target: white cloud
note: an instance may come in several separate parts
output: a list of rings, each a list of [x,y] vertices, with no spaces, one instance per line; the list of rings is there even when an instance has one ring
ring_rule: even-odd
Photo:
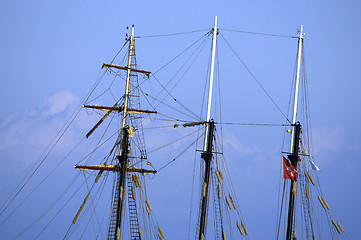
[[[68,106],[72,105],[77,102],[78,102],[78,97],[72,93],[68,91],[61,91],[56,93],[47,99],[45,102],[47,108],[43,113],[45,116],[57,114],[63,112]]]
[[[327,127],[317,128],[313,130],[313,135],[315,151],[317,152],[323,150],[328,150],[337,151],[341,149],[343,141],[344,141],[345,133],[345,129],[343,126],[339,125],[340,126]]]
[[[0,120],[0,140],[2,144],[0,146],[0,159],[2,163],[21,163],[34,161],[51,141],[65,123],[71,112],[74,108],[74,103],[78,102],[78,97],[67,91],[61,91],[53,95],[46,100],[43,107],[40,107],[41,111],[35,109],[29,109],[22,112],[15,112]],[[74,140],[68,138],[60,144],[60,148],[66,147],[74,141]]]
[[[0,122],[0,129],[6,126],[18,116],[19,115],[15,112],[7,116],[3,119]]]
[[[243,145],[235,135],[228,131],[225,131],[224,134],[224,141],[223,139],[224,145],[229,145],[239,152],[242,153],[252,153],[257,152],[257,149],[255,148],[247,147]]]

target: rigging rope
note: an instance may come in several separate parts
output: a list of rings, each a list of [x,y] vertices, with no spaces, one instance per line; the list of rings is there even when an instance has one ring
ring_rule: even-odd
[[[222,122],[216,124],[225,125],[237,125],[252,126],[291,126],[291,124],[274,124],[258,123],[220,123]]]
[[[20,237],[28,231],[40,221],[56,204],[60,201],[70,188],[75,182],[76,180],[80,175],[79,172],[73,179],[67,187],[59,196],[40,216],[33,222],[22,231],[13,238],[16,239]],[[77,192],[76,190],[75,194]]]
[[[185,49],[177,55],[172,59],[165,64],[157,70],[153,72],[153,75],[157,74],[160,71],[175,60],[176,59],[182,55],[197,43],[203,38],[207,36],[209,36],[210,31],[208,32],[202,36],[200,38],[190,45]]]
[[[199,118],[199,116],[192,111],[187,107],[179,101],[164,87],[157,78],[153,75],[153,76],[157,81],[161,87],[165,90],[170,97],[182,107],[189,112],[194,116],[193,119],[194,117],[197,121]]]
[[[299,38],[296,36],[284,35],[276,34],[262,33],[258,32],[254,32],[238,30],[227,29],[219,28],[221,30],[225,31],[236,32],[248,34],[260,35],[269,36],[277,37],[292,38]]]
[[[171,105],[164,103],[164,101],[159,100],[154,97],[153,97],[146,93],[141,90],[142,93],[144,93],[144,95],[153,99],[153,101],[157,101],[160,104],[162,104],[176,111],[185,115],[186,116],[193,118],[195,118],[195,116],[194,116],[196,114],[192,112],[190,112],[194,114],[192,117],[192,115],[186,113],[182,111],[177,109],[177,108],[171,106]],[[164,113],[163,115],[165,116]]]
[[[41,231],[36,237],[35,239],[38,239],[43,232],[50,224],[59,214],[70,201],[76,194],[80,189],[82,186],[81,184],[79,187],[68,200],[68,202],[67,200],[55,215],[48,223]]]
[[[172,108],[177,111],[188,116],[197,120],[199,120],[200,119],[198,115],[193,112],[183,104],[173,97],[170,93],[178,83],[183,77],[187,71],[183,74],[176,84],[173,87],[169,92],[166,88],[170,82],[177,74],[180,70],[171,78],[165,86],[161,84],[159,80],[157,79],[155,75],[164,68],[176,59],[182,55],[197,43],[204,38],[204,37],[209,36],[210,31],[209,31],[201,37],[172,59],[161,67],[161,68],[151,74],[154,78],[162,88],[162,89],[155,98],[153,97],[152,96],[153,100],[151,103],[147,98],[145,98],[148,102],[149,106],[150,106],[154,109],[156,108],[152,105],[153,101],[157,100],[160,104],[164,104],[164,99],[169,95],[175,101],[183,108],[193,115],[193,116],[187,114],[171,107]],[[200,52],[199,48],[203,49],[203,48],[207,39],[206,37],[201,43],[200,46],[197,47],[195,51],[199,50],[198,54],[197,54],[192,63],[193,63],[196,59]],[[164,90],[167,94],[162,101],[156,99]],[[193,52],[186,62],[186,63],[180,68],[181,70],[194,54],[194,52]],[[174,120],[178,120],[179,119],[172,118],[166,115],[159,113],[161,115],[169,118]],[[141,90],[143,95],[146,95],[150,97],[150,96]],[[187,70],[191,67],[191,63]],[[170,107],[169,105],[166,106]]]
[[[54,137],[47,147],[45,149],[38,159],[29,170],[22,180],[19,183],[12,193],[6,201],[1,208],[3,208],[0,214],[0,217],[9,206],[16,198],[19,194],[24,188],[40,167],[48,157],[57,144],[61,139],[69,128],[70,126],[78,115],[81,109],[81,104],[87,101],[98,85],[105,73],[99,76],[97,81],[86,96],[80,103],[72,114],[68,119],[64,125]],[[8,216],[4,221],[0,223],[1,226],[8,218]],[[18,191],[15,190],[18,189]]]
[[[158,172],[166,167],[173,162],[179,157],[183,154],[194,144],[205,134],[203,134],[201,135],[194,141],[189,145],[179,154],[169,162],[162,167],[158,170],[156,171]]]
[[[177,86],[180,81],[185,75],[190,68],[201,52],[210,36],[209,33],[211,32],[208,32],[208,33],[204,35],[175,57],[158,70],[155,72],[151,74],[154,78],[162,88],[162,92],[161,90],[156,97],[157,98],[164,90],[167,94],[160,103],[162,103],[168,95],[182,107],[189,112],[194,116],[196,120],[200,119],[200,117],[175,98],[171,95],[171,93],[176,86]],[[158,72],[177,58],[184,53],[198,42],[203,38],[205,37],[208,36],[208,38],[205,38],[190,56],[187,60],[167,83],[165,86],[156,78],[155,74]],[[194,55],[198,50],[198,52],[196,55],[193,60],[174,86],[168,91],[166,88],[170,83],[176,76],[185,66],[191,59]]]
[[[148,151],[148,154],[156,151],[163,148],[175,143],[180,141],[193,134],[196,132],[200,131],[198,129],[184,136],[169,143],[163,145],[157,148],[150,151]]]
[[[96,211],[95,204],[94,206],[94,201],[91,194],[90,194],[92,190],[96,183],[95,181],[89,190],[89,187],[88,182],[84,171],[83,175],[85,180],[87,190],[89,195],[90,203],[93,208],[92,216],[94,213],[95,217],[95,218],[99,228],[99,232],[100,232],[102,239],[103,237],[103,235],[101,229],[101,225],[100,225]],[[93,225],[93,229],[95,230],[95,228]],[[98,188],[98,190],[97,193],[99,190]]]
[[[78,162],[74,165],[77,165],[92,154],[103,145],[113,137],[118,134],[119,134],[121,130],[119,130],[117,131],[102,143],[97,145],[97,147],[91,152],[84,157]]]
[[[84,138],[66,155],[55,167],[35,188],[22,200],[15,208],[0,224],[1,225],[16,212],[31,195],[39,188],[52,173],[54,173],[54,172],[67,158],[80,144],[84,139]]]
[[[90,205],[88,204],[84,214],[79,218],[81,219],[77,221],[78,224],[74,225],[76,224],[71,223],[66,233],[63,238],[64,239],[69,239],[70,237],[80,225],[79,223],[82,222],[90,208]],[[105,184],[107,180],[109,175],[106,175],[97,191],[94,196],[100,195],[99,196],[95,205],[95,207],[97,206],[102,195],[103,189],[104,191]],[[81,187],[86,183],[84,181],[79,188],[76,190],[79,191]],[[76,191],[67,202],[66,205],[71,199],[75,195]],[[94,212],[93,212],[90,217],[90,219],[91,219]],[[84,231],[85,231],[89,222],[88,222]],[[85,232],[81,233],[84,234],[84,233]],[[58,214],[60,211],[57,213]],[[99,192],[100,190],[100,194]],[[65,207],[64,205],[63,207]]]
[[[111,62],[111,65],[113,63],[119,54],[130,40],[130,38],[126,39],[126,40],[124,44],[120,49],[116,55],[114,57]]]
[[[205,31],[210,29],[200,29],[202,30],[197,30],[185,32],[179,33],[162,34],[156,35],[140,36],[135,36],[135,38],[147,38],[164,37],[173,36],[182,35],[195,33]]]
[[[249,73],[252,77],[254,79],[271,101],[276,107],[278,110],[284,117],[290,124],[291,122],[276,103],[257,79],[253,73],[251,71],[246,65],[240,57],[235,51],[229,43],[224,37],[222,34],[220,34],[221,36],[225,41],[230,48],[239,60]]]
[[[196,172],[195,174],[196,167],[197,151],[194,151],[194,161],[193,168],[192,185],[190,201],[190,208],[189,217],[188,234],[188,240],[190,239],[191,226],[192,214],[193,198],[194,192],[195,178]],[[199,133],[200,135],[201,128],[198,128],[197,137],[198,138],[200,137]],[[197,140],[195,147],[196,150],[198,147],[198,142]]]
[[[84,184],[83,182],[83,184],[79,186],[79,187],[68,200],[68,201],[64,203],[64,204],[60,209],[55,215],[42,230],[38,235],[37,234],[36,240],[42,233],[50,224],[58,215],[70,201],[76,194]],[[79,174],[80,176],[80,173]]]

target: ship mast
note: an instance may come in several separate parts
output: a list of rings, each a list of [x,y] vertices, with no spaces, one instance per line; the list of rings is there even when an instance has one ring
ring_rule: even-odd
[[[116,146],[119,146],[119,155],[116,156],[118,163],[109,165],[105,163],[98,165],[78,165],[74,167],[83,170],[100,170],[95,182],[98,181],[103,171],[109,171],[116,172],[116,182],[108,234],[108,240],[118,240],[124,238],[124,231],[121,230],[125,223],[126,217],[124,219],[126,190],[128,190],[129,215],[130,235],[132,240],[137,239],[142,239],[141,231],[139,224],[134,189],[130,183],[131,179],[128,172],[140,173],[141,174],[156,173],[157,171],[140,168],[133,166],[129,166],[130,141],[129,139],[134,137],[133,127],[129,126],[131,121],[133,124],[132,119],[128,120],[128,117],[134,114],[144,114],[157,113],[156,111],[144,110],[133,108],[130,101],[131,95],[128,93],[134,90],[131,89],[131,77],[137,76],[131,73],[141,73],[149,78],[151,73],[147,71],[136,69],[134,62],[135,58],[134,41],[134,26],[133,24],[131,34],[127,34],[127,43],[129,40],[128,59],[127,66],[120,66],[113,64],[103,64],[101,68],[113,68],[127,71],[124,99],[123,105],[119,106],[117,102],[113,107],[94,105],[83,105],[87,108],[102,110],[107,113],[101,119],[86,135],[87,139],[92,134],[111,112],[122,112],[121,127],[121,131],[116,142]],[[89,196],[88,194],[75,217],[72,223],[75,223]],[[137,177],[133,176],[133,181],[136,182]],[[136,187],[140,187],[140,183],[135,183]],[[148,211],[149,209],[149,203],[146,199]],[[141,159],[145,154],[141,152]]]
[[[117,202],[118,206],[117,205],[116,222],[116,229],[115,239],[120,239],[121,235],[122,220],[125,195],[126,183],[127,170],[128,164],[128,156],[129,148],[128,150],[129,140],[129,134],[127,125],[127,115],[129,96],[129,86],[131,71],[132,58],[134,54],[134,24],[132,27],[132,32],[130,36],[130,40],[128,57],[127,74],[125,90],[123,114],[122,123],[122,133],[120,147],[120,154],[118,158],[120,166],[120,170],[118,173],[120,176],[120,183],[119,187],[115,190],[119,192],[116,194],[119,198]]]
[[[302,55],[303,33],[303,26],[302,24],[299,32],[298,43],[297,71],[296,74],[296,82],[294,98],[294,106],[292,126],[293,127],[292,132],[291,144],[290,155],[288,155],[289,160],[297,171],[298,156],[299,144],[299,137],[301,128],[301,124],[297,120],[297,112],[298,100],[299,86],[300,72]],[[296,237],[295,231],[294,220],[293,222],[294,216],[294,206],[296,191],[296,181],[291,180],[290,192],[287,223],[287,228],[286,239],[291,240],[292,232],[294,232],[294,237]]]
[[[213,31],[212,50],[212,54],[210,75],[209,86],[208,103],[206,120],[206,124],[205,137],[203,151],[201,157],[205,162],[204,176],[203,181],[201,202],[200,209],[199,230],[199,234],[198,239],[203,240],[206,230],[206,226],[207,218],[206,220],[207,213],[209,189],[209,182],[211,171],[212,149],[213,137],[214,125],[214,121],[210,119],[211,103],[213,83],[214,67],[215,51],[216,47],[217,29],[217,17],[216,15]]]

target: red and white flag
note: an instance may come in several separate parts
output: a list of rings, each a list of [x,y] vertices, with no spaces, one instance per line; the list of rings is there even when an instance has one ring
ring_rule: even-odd
[[[286,179],[290,179],[296,181],[297,181],[298,175],[297,171],[296,170],[292,164],[291,164],[289,160],[288,160],[283,156],[282,155],[283,163],[283,178]]]

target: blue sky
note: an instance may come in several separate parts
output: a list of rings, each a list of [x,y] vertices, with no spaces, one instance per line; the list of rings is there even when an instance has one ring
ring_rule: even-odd
[[[361,24],[361,3],[357,1],[306,1],[302,3],[275,1],[184,1],[175,3],[170,1],[139,1],[135,3],[116,1],[61,1],[57,2],[41,1],[11,1],[1,3],[0,16],[0,27],[2,32],[0,42],[0,98],[2,105],[0,116],[0,161],[3,166],[0,171],[1,201],[5,199],[57,132],[74,108],[87,93],[99,74],[101,63],[110,61],[123,44],[127,26],[136,25],[136,34],[141,36],[188,31],[211,28],[217,14],[219,28],[295,36],[300,25],[304,24],[306,72],[309,83],[315,158],[322,171],[319,175],[323,191],[335,215],[343,225],[350,239],[357,237],[361,182],[359,176],[361,148],[361,131],[357,124],[361,122],[360,67],[361,48],[359,44]],[[278,154],[282,140],[282,129],[268,129],[234,130],[226,126],[225,134],[228,159],[242,158],[232,166],[240,183],[239,203],[253,239],[263,239],[274,236],[279,170]],[[222,31],[225,36],[282,109],[286,112],[290,82],[292,77],[297,41],[293,39],[251,36]],[[235,58],[228,58],[224,88],[231,93],[223,98],[225,103],[237,94],[245,97],[236,100],[237,109],[224,115],[231,122],[283,122],[282,117],[262,94],[254,83],[250,81],[236,89],[231,87],[239,80],[229,73],[242,67]],[[180,51],[182,40],[171,38],[167,39],[137,39],[137,58],[140,68],[153,71],[165,63],[169,56]],[[78,132],[90,128],[92,123],[83,124],[86,115],[76,122],[77,127],[56,150],[60,153],[74,143]],[[47,191],[45,186],[38,198],[26,204],[27,211],[18,214],[30,222],[26,212],[46,202],[45,198]],[[8,239],[15,234],[18,220],[11,219],[0,228],[0,234]],[[165,234],[175,239],[179,231],[174,225],[182,224],[188,216],[171,219]],[[163,203],[158,198],[153,205],[159,221],[168,226],[166,213],[172,208],[167,205],[167,210],[161,210]],[[177,183],[172,172],[162,173],[152,181],[156,184],[164,184],[164,179],[170,179],[164,187]],[[253,97],[264,98],[256,107],[247,105],[253,98],[246,94],[254,89]],[[182,167],[190,170],[194,163],[183,161],[168,170],[173,171]],[[191,104],[189,96],[182,96],[185,103]],[[154,187],[158,194],[162,194],[162,188]],[[171,202],[173,194],[163,197]],[[182,186],[174,195],[187,189]],[[186,196],[178,201],[189,201]],[[74,164],[70,162],[61,171]],[[259,231],[259,222],[265,231]],[[185,86],[179,91],[188,91]],[[267,107],[258,109],[263,103]],[[156,58],[162,58],[159,64]]]

